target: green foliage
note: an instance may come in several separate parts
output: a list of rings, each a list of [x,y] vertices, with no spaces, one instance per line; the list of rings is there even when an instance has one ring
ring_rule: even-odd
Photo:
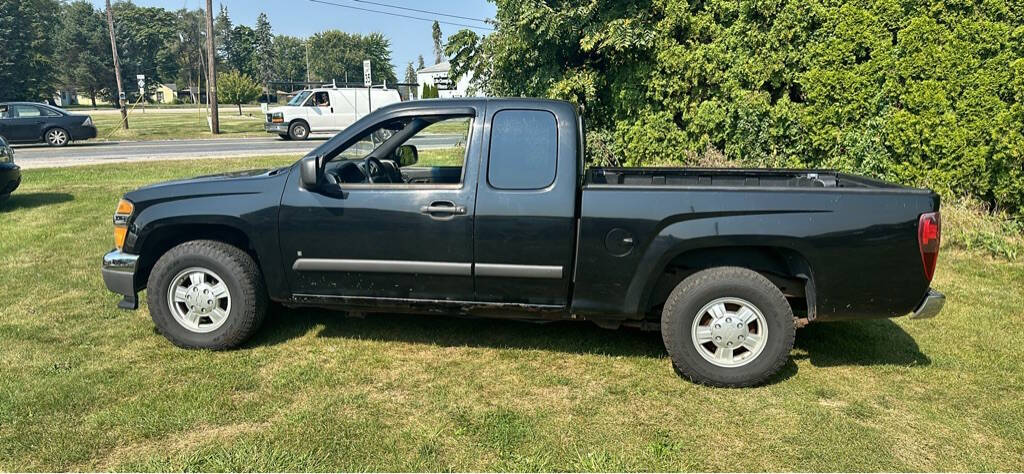
[[[273,37],[274,57],[274,78],[279,80],[296,81],[304,81],[306,77],[306,65],[305,60],[306,48],[303,40],[295,37],[284,35],[276,35]]]
[[[433,51],[435,55],[435,64],[440,64],[443,60],[443,54],[444,50],[442,45],[443,41],[442,32],[438,21],[434,20],[432,27],[432,31]]]
[[[762,0],[746,2],[723,0],[575,0],[527,2],[496,0],[498,31],[482,39],[465,30],[451,37],[447,49],[457,76],[473,70],[474,85],[490,95],[559,97],[585,106],[587,124],[610,137],[603,152],[628,165],[645,165],[674,156],[720,149],[731,162],[754,166],[831,167],[933,189],[947,196],[974,196],[996,209],[1022,210],[1024,200],[1024,7],[1015,0],[964,2],[957,0]]]
[[[58,28],[58,16],[53,13],[60,10],[60,4],[55,0],[2,0],[0,4],[0,101],[17,100],[39,100],[52,97],[57,80],[57,65],[53,59],[55,44],[53,32]]]
[[[404,78],[404,82],[414,84],[417,82],[417,75],[412,62],[408,62]],[[411,88],[410,91],[411,98],[415,99],[416,88]]]
[[[254,73],[254,77],[258,79],[262,84],[274,79],[275,51],[273,47],[273,36],[270,23],[265,13],[261,12],[258,16],[255,30],[254,31],[254,45],[251,69]]]
[[[244,74],[237,71],[231,71],[224,73],[217,74],[217,80],[218,98],[227,103],[237,104],[239,115],[241,115],[241,104],[253,102],[260,95],[261,91],[260,86],[254,82],[252,78]]]
[[[422,99],[439,98],[439,92],[437,87],[429,84],[424,84],[422,87]]]
[[[371,70],[374,83],[386,82],[397,82],[391,61],[390,41],[380,33],[372,33],[368,35],[352,34],[336,30],[327,30],[313,35],[308,39],[310,46],[310,72],[318,79],[324,81],[336,80],[343,82],[348,72],[348,79],[353,82],[362,82],[362,62],[367,59],[371,60]]]
[[[121,75],[126,92],[137,91],[136,74],[145,74],[148,87],[164,82],[173,82],[178,75],[179,65],[175,47],[180,41],[178,34],[178,19],[175,14],[158,7],[140,7],[126,1],[120,1],[112,5],[121,71]],[[116,80],[109,91],[112,102],[116,100]]]
[[[61,5],[60,26],[55,33],[56,44],[55,59],[61,66],[57,75],[59,85],[68,88],[75,88],[81,93],[92,98],[94,106],[96,97],[102,95],[105,90],[116,88],[109,38],[103,11],[96,11],[89,2],[80,0]]]

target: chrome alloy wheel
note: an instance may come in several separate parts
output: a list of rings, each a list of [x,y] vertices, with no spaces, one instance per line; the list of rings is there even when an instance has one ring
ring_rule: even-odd
[[[68,140],[67,132],[59,128],[55,128],[48,131],[46,135],[47,141],[52,144],[58,146],[66,144]]]
[[[759,309],[748,301],[739,298],[726,297],[713,300],[700,309],[693,321],[691,332],[691,339],[698,353],[708,362],[721,367],[739,367],[754,361],[763,350],[767,341],[767,320]]]
[[[167,300],[169,308],[176,322],[188,330],[197,333],[208,333],[221,327],[227,320],[231,307],[231,295],[223,279],[213,271],[200,267],[190,267],[180,272],[172,279],[168,289]]]

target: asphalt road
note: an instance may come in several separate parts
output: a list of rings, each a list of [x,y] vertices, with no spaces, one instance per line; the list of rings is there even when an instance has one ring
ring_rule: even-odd
[[[91,164],[174,159],[192,159],[294,154],[296,159],[325,142],[327,138],[314,137],[305,141],[292,141],[269,138],[241,138],[112,142],[88,141],[57,148],[44,145],[15,145],[15,160],[23,169],[62,167]],[[462,139],[462,135],[435,135],[417,137],[409,142],[423,149],[450,146]]]

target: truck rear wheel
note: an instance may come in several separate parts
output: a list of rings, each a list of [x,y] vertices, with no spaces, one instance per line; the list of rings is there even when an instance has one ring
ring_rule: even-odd
[[[795,338],[795,329],[792,310],[781,291],[765,277],[751,270],[738,267],[718,267],[698,272],[684,279],[671,293],[664,307],[661,324],[664,343],[675,368],[681,374],[693,382],[719,387],[745,387],[761,384],[778,371],[787,360]]]
[[[305,140],[307,137],[308,139],[309,131],[308,125],[302,121],[297,121],[292,123],[289,127],[288,135],[291,139],[296,140]]]
[[[166,252],[155,264],[148,281],[147,299],[151,316],[159,332],[178,347],[220,350],[234,348],[249,339],[261,325],[267,310],[266,290],[260,271],[252,257],[240,249],[222,242],[203,240],[184,242]]]

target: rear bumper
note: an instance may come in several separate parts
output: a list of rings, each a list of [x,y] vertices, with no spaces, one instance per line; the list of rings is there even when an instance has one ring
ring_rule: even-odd
[[[102,275],[105,284],[110,291],[123,295],[124,299],[117,304],[120,309],[138,309],[137,289],[135,285],[135,273],[139,256],[122,252],[118,250],[112,250],[103,257]]]
[[[96,138],[97,136],[97,130],[94,126],[90,126],[86,125],[84,126],[80,126],[71,131],[72,139],[75,140],[82,140]]]
[[[910,317],[912,319],[925,319],[935,317],[943,308],[945,301],[945,296],[941,293],[930,288],[924,299]]]
[[[10,194],[19,187],[21,180],[21,172],[19,166],[12,164],[6,164],[1,166],[0,167],[0,196]]]

